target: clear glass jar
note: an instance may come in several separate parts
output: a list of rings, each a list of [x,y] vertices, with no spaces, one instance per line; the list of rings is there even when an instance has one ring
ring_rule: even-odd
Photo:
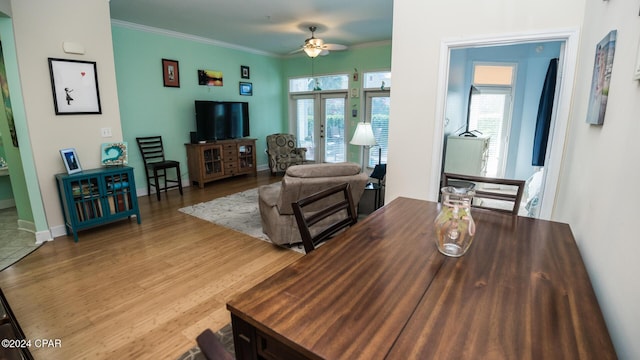
[[[475,232],[475,224],[470,212],[471,202],[475,192],[466,188],[458,188],[450,186],[441,188],[442,198],[442,204],[440,212],[435,220],[436,234],[436,242],[438,249],[442,254],[453,257],[459,257],[465,254],[471,245]]]

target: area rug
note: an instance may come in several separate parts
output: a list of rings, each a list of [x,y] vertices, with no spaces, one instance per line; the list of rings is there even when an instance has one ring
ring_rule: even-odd
[[[183,213],[241,232],[258,239],[269,241],[268,237],[262,232],[262,228],[258,206],[258,189],[254,188],[249,190],[233,194],[206,202],[200,203],[179,209]]]
[[[260,215],[258,205],[258,188],[252,189],[230,195],[179,209],[181,212],[248,235],[255,238],[265,241],[270,242],[269,238],[263,233]],[[293,246],[290,249],[304,254],[302,247]]]

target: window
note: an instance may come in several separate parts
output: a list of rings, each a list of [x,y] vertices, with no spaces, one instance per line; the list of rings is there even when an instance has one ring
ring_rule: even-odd
[[[382,71],[380,72],[365,72],[363,78],[363,87],[366,89],[379,89],[383,87],[386,88],[391,88],[391,72],[387,71]]]
[[[339,74],[335,75],[328,75],[311,77],[293,78],[289,80],[289,92],[292,93],[326,90],[347,90],[349,85],[349,75],[345,74]]]
[[[391,73],[387,71],[379,72],[365,72],[363,75],[363,86],[365,89],[365,121],[372,123],[373,130],[378,146],[374,146],[369,149],[367,164],[368,167],[373,167],[379,163],[387,163],[388,145],[388,134],[389,116],[390,94],[389,89],[391,85]]]

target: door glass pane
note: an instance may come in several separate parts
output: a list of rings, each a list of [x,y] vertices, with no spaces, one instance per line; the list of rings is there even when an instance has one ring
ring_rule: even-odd
[[[325,148],[324,161],[332,163],[340,162],[344,162],[346,158],[345,127],[345,98],[329,98],[324,100],[324,104],[325,124],[324,128]]]
[[[371,97],[370,111],[369,112],[371,118],[367,119],[371,122],[375,138],[379,146],[374,146],[369,149],[369,155],[368,166],[373,167],[380,162],[382,164],[387,164],[388,142],[389,108],[390,100],[389,96]]]
[[[487,166],[486,176],[491,177],[503,177],[500,161],[504,154],[503,139],[503,131],[505,119],[505,109],[508,109],[508,95],[497,93],[482,93],[472,95],[470,107],[469,126],[469,130],[477,130],[486,136],[490,136],[489,151]]]
[[[314,116],[314,99],[296,99],[297,141],[298,139],[298,146],[307,148],[306,156],[306,160],[315,160],[316,158],[315,154],[316,150],[314,132],[314,125],[315,121]]]

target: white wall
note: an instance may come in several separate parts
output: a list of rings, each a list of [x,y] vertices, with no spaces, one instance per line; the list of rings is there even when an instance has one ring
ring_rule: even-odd
[[[122,135],[117,94],[109,8],[108,0],[60,0],[52,1],[30,0],[11,0],[11,7],[20,79],[22,86],[27,123],[39,185],[48,224],[63,224],[63,219],[53,175],[65,171],[59,152],[63,148],[76,148],[82,167],[88,169],[100,166],[100,143],[108,141],[122,141]],[[102,115],[55,115],[48,65],[48,57],[92,61],[96,61]],[[82,44],[86,51],[85,55],[65,54],[62,49],[63,41],[70,41]],[[99,131],[104,127],[111,127],[113,138],[102,138]]]
[[[570,224],[587,267],[620,359],[640,359],[640,282],[637,277],[640,272],[640,237],[638,233],[640,193],[634,188],[640,183],[640,137],[640,84],[632,78],[640,36],[640,6],[637,2],[623,1],[589,1],[586,8],[579,58],[570,127],[554,218]],[[588,107],[596,44],[613,28],[618,31],[607,109],[603,126],[588,125],[585,121]]]
[[[640,35],[640,6],[635,2],[570,0],[561,2],[548,0],[525,2],[502,0],[440,2],[435,3],[395,0],[392,69],[394,80],[392,97],[386,201],[401,196],[428,199],[435,115],[439,98],[437,93],[439,77],[440,45],[442,41],[498,35],[572,29],[581,29],[580,45],[567,142],[553,219],[570,223],[588,271],[620,359],[640,359],[640,282],[636,279],[640,269],[640,244],[637,230],[640,196],[634,185],[640,183],[640,167],[637,160],[640,153],[640,121],[637,116],[640,112],[640,86],[632,77]],[[612,29],[619,30],[608,106],[604,126],[589,126],[585,122],[596,44]]]
[[[11,7],[10,0],[0,0],[0,13],[9,16],[11,15]]]
[[[437,94],[439,77],[440,48],[443,41],[452,41],[506,34],[527,33],[581,27],[585,0],[569,0],[560,2],[551,0],[528,2],[501,0],[438,2],[417,2],[409,0],[395,0],[394,5],[393,50],[392,57],[393,89],[391,107],[387,201],[399,196],[406,196],[423,199],[429,199],[430,175],[432,164],[432,148],[437,101],[442,101],[443,94]]]

